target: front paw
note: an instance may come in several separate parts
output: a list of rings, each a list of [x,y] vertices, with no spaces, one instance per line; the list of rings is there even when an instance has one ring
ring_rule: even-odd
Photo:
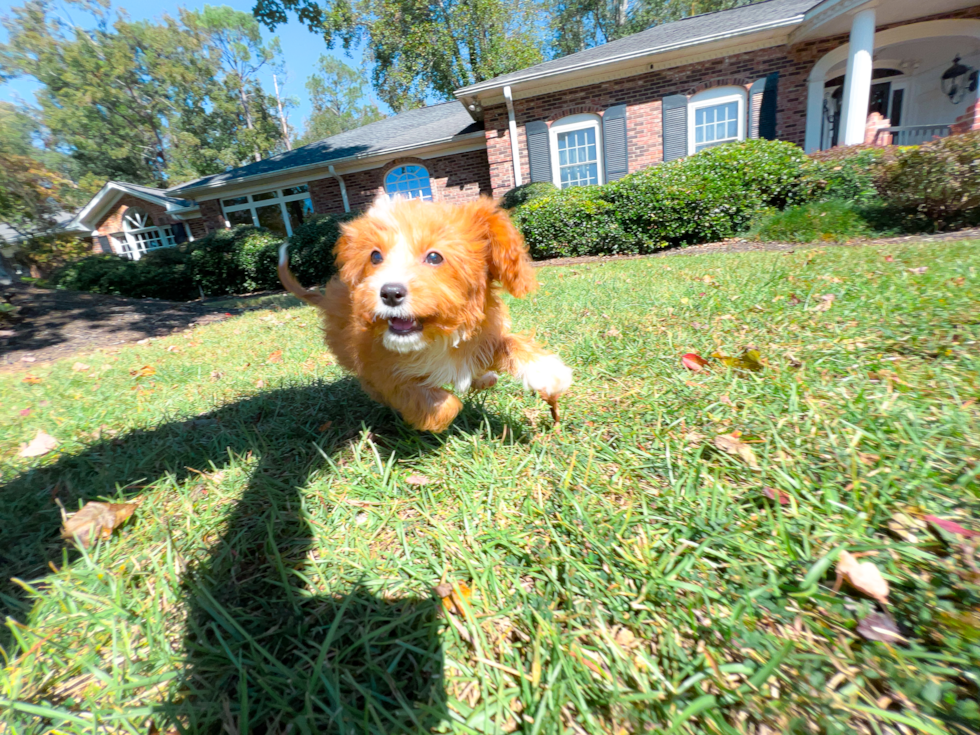
[[[416,430],[440,433],[447,429],[461,410],[463,405],[459,398],[450,393],[446,393],[443,399],[430,405],[422,415],[415,417],[409,422]]]
[[[526,364],[521,374],[525,387],[538,393],[545,399],[555,399],[568,390],[572,382],[572,371],[556,355],[547,355],[538,358]]]
[[[498,381],[498,376],[496,372],[490,371],[480,377],[473,380],[471,384],[471,391],[475,392],[489,389],[494,387]]]

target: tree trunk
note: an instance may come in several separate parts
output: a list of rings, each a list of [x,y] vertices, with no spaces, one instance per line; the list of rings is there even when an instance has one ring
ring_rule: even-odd
[[[288,133],[288,128],[284,114],[279,92],[276,74],[273,75],[276,98],[284,142],[288,150],[292,150],[292,145]]]
[[[242,106],[245,119],[246,125],[249,130],[253,130],[254,126],[249,108],[247,102],[247,96],[244,87],[244,81],[239,75],[239,90],[240,102]],[[253,154],[256,162],[261,161],[261,156],[258,150],[254,150]]]

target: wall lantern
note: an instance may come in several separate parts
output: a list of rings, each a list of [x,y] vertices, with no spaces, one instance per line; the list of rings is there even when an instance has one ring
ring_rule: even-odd
[[[963,98],[967,91],[974,92],[978,89],[978,71],[961,63],[961,57],[957,54],[951,67],[944,72],[941,79],[941,89],[953,104],[958,104]]]

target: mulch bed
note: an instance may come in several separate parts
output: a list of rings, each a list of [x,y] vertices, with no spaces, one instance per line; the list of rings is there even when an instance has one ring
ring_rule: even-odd
[[[59,290],[49,290],[23,284],[15,284],[3,288],[5,297],[19,309],[16,323],[0,325],[0,371],[23,370],[81,352],[116,346],[153,337],[160,337],[195,326],[221,320],[243,312],[242,308],[232,309],[205,301],[181,303],[146,299],[136,299]],[[693,246],[672,248],[648,255],[596,256],[561,258],[536,262],[534,266],[567,266],[643,258],[697,255],[707,253],[732,253],[762,251],[789,251],[817,247],[877,245],[980,239],[980,228],[955,232],[836,243],[767,243],[735,239]]]

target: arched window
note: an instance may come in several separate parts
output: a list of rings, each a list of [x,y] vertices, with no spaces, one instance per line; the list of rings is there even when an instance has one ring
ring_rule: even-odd
[[[688,153],[693,154],[708,147],[745,139],[746,117],[746,90],[741,87],[716,87],[699,93],[690,99],[688,105]]]
[[[602,153],[600,119],[598,115],[590,114],[578,114],[563,118],[552,124],[549,131],[551,148],[551,157],[554,183],[562,189],[577,186],[602,184]]]
[[[385,188],[387,193],[392,196],[399,195],[406,198],[420,198],[426,200],[432,200],[432,194],[429,173],[422,165],[404,165],[393,168],[385,177]]]
[[[171,227],[156,227],[148,212],[138,207],[130,207],[123,214],[122,226],[123,232],[111,238],[122,256],[135,260],[140,259],[145,252],[158,248],[175,246],[176,241]]]

